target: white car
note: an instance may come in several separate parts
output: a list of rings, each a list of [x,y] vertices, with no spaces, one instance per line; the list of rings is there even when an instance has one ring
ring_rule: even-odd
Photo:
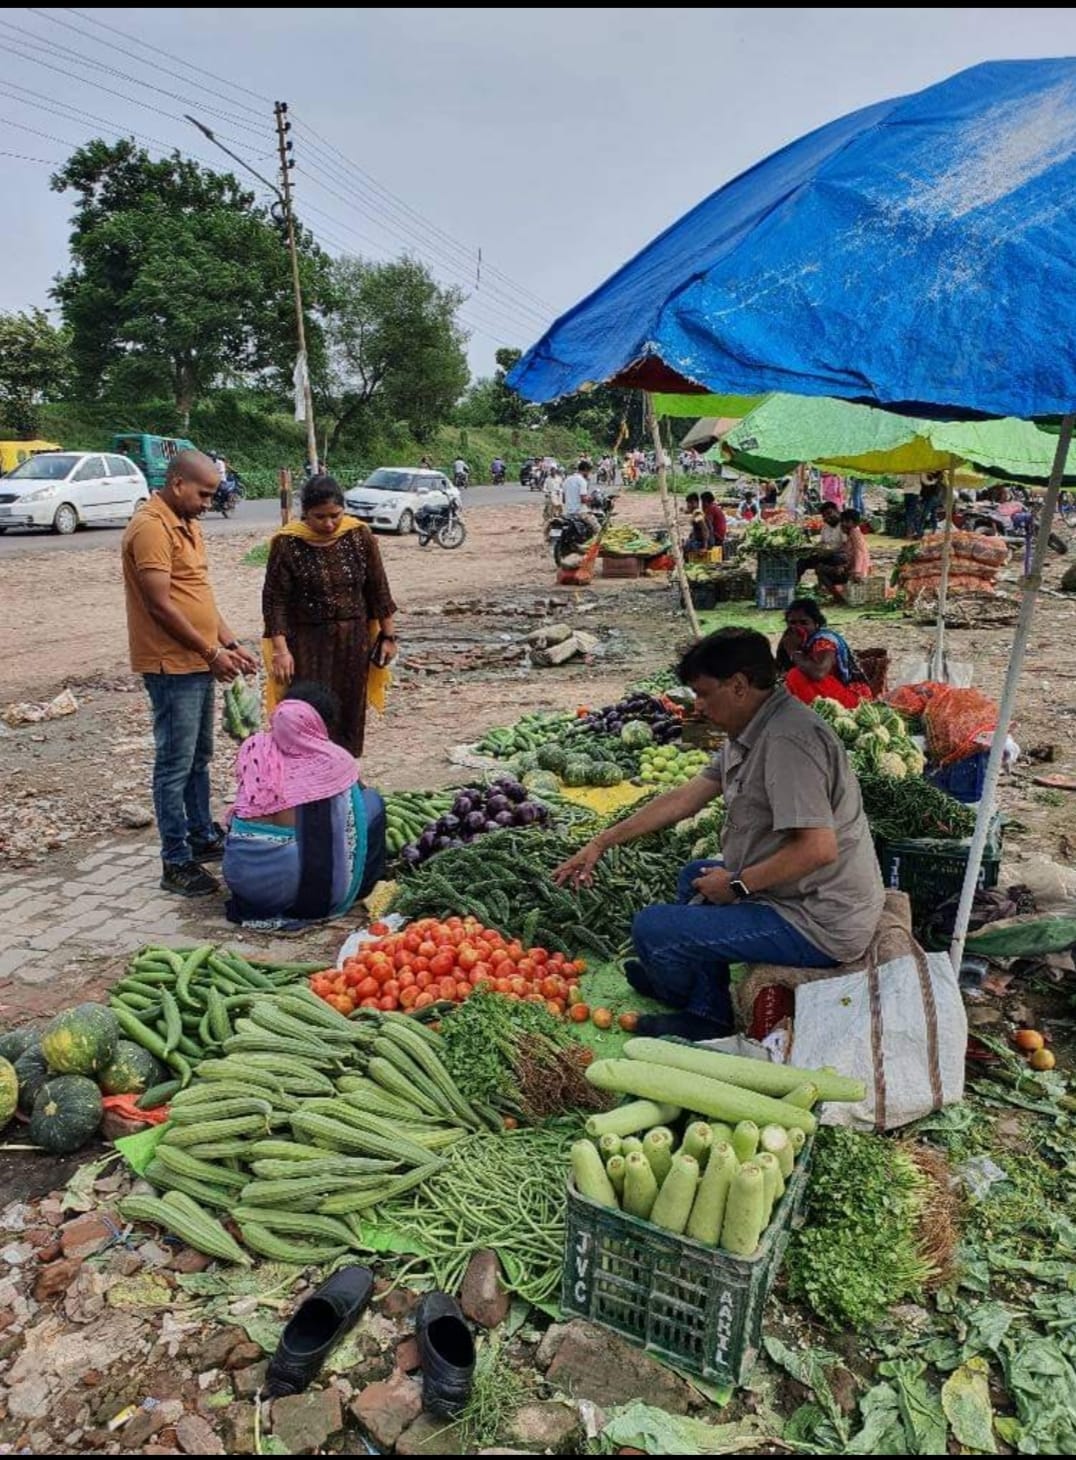
[[[374,470],[362,484],[348,490],[345,495],[346,510],[374,528],[406,534],[414,530],[415,514],[421,506],[443,505],[446,500],[454,500],[459,507],[462,501],[460,492],[442,472],[408,467],[387,467]]]
[[[129,458],[113,454],[78,452],[42,452],[27,459],[0,479],[0,533],[15,527],[49,528],[64,536],[89,523],[126,523],[149,498],[149,488],[142,472]]]

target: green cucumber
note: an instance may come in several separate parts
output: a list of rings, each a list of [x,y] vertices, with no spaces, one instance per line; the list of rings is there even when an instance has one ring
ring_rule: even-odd
[[[765,1181],[763,1172],[757,1165],[749,1164],[740,1168],[733,1176],[728,1194],[722,1228],[720,1245],[725,1250],[742,1257],[752,1257],[757,1250],[764,1226],[765,1198]]]
[[[712,1145],[705,1173],[702,1177],[688,1224],[687,1233],[692,1239],[714,1246],[720,1237],[727,1199],[732,1180],[740,1164],[730,1143],[722,1141]]]
[[[693,1156],[681,1152],[672,1158],[671,1167],[661,1186],[652,1209],[650,1219],[654,1224],[677,1234],[682,1234],[687,1227],[697,1191],[700,1175],[698,1162]]]
[[[581,1140],[574,1143],[571,1150],[571,1164],[574,1183],[579,1194],[601,1205],[617,1208],[618,1204],[616,1193],[603,1164],[601,1156],[591,1141]]]

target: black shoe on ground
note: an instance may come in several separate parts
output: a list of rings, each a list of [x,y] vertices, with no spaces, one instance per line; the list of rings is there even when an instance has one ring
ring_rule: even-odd
[[[302,1393],[319,1371],[333,1347],[355,1323],[368,1303],[373,1290],[374,1276],[368,1267],[356,1265],[337,1270],[310,1298],[303,1302],[286,1326],[267,1370],[265,1392],[274,1397]]]
[[[423,1296],[416,1310],[415,1328],[423,1376],[423,1407],[431,1415],[454,1419],[462,1412],[472,1392],[475,1364],[475,1347],[472,1334],[456,1301],[446,1294],[434,1292]]]
[[[727,1037],[735,1031],[730,1023],[709,1019],[687,1012],[681,1012],[664,1015],[644,1015],[639,1018],[635,1033],[644,1037],[674,1037],[691,1041],[709,1040]]]
[[[224,854],[226,838],[226,831],[217,823],[213,823],[214,834],[211,840],[205,841],[191,842],[192,859],[199,863],[221,859]]]
[[[163,891],[190,898],[202,897],[215,893],[220,889],[217,880],[208,873],[195,861],[184,863],[164,863],[160,886]]]

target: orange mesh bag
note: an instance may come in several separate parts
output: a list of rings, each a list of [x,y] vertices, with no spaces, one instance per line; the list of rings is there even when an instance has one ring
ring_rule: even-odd
[[[923,714],[930,759],[937,764],[948,765],[984,749],[979,737],[991,735],[997,724],[997,706],[979,690],[947,687],[930,699]]]

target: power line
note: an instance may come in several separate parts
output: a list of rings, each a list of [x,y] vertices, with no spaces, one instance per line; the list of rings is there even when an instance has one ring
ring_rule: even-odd
[[[439,238],[442,244],[461,255],[466,264],[467,274],[478,256],[477,250],[462,243],[430,220],[360,167],[306,122],[301,122],[306,131],[385,200],[390,209],[402,210],[417,223]],[[200,82],[208,77],[269,107],[270,99],[229,78],[210,71],[203,66],[196,67],[167,51],[122,29],[72,7],[65,7],[67,13],[110,34],[119,36],[146,51],[167,58],[172,67],[191,72]],[[483,260],[483,272],[491,292],[504,292],[491,287],[491,280],[499,279],[507,289],[520,296],[519,306],[528,308],[544,324],[554,307],[533,291],[518,283],[495,265]],[[101,45],[109,44],[85,30],[44,11],[29,7],[30,13],[64,27]],[[252,123],[202,105],[201,110],[220,116],[250,131],[257,130]],[[236,99],[233,105],[252,115],[257,115],[256,109]],[[137,60],[137,54],[122,47],[112,47]],[[524,300],[533,301],[524,307]],[[293,121],[300,120],[292,113]]]
[[[441,237],[443,241],[465,256],[471,263],[476,258],[476,249],[463,243],[442,229],[381,183],[315,130],[308,122],[296,116],[295,120],[317,141],[334,153],[343,165],[358,175],[368,185]],[[554,307],[532,291],[518,284],[492,265],[487,265],[488,271],[498,274],[524,294],[533,299],[543,312],[543,318]]]
[[[183,61],[174,54],[132,35],[128,32],[71,7],[64,7],[67,12],[114,34],[122,36],[149,51],[166,58],[171,64],[193,72],[202,80],[208,77],[256,99],[267,108],[273,105],[268,97],[262,96],[230,78],[222,77],[201,66],[197,67]],[[247,110],[255,111],[254,107]]]
[[[177,150],[178,144],[129,129],[121,129],[112,121],[81,110],[58,98],[50,98],[48,102],[40,100],[37,93],[6,80],[3,85],[9,91],[22,93],[18,96],[10,96],[10,100],[42,110],[65,121],[87,123],[104,128],[107,133],[128,137],[153,146],[166,152]],[[191,151],[191,157],[210,166],[209,160]]]
[[[43,159],[6,151],[0,151],[0,157],[4,157],[17,160],[21,160],[26,162],[42,164],[48,166],[60,166],[63,164],[53,159]]]
[[[145,82],[124,72],[51,41],[37,33],[15,25],[11,22],[0,20],[0,26],[16,33],[16,40],[4,42],[9,50],[16,45],[33,46],[45,52],[46,56],[76,64],[90,71],[90,76],[79,76],[71,72],[61,72],[69,77],[95,86],[130,103],[169,116],[161,108],[139,101],[134,97],[104,86],[92,73],[97,71],[119,78],[127,83],[152,91],[156,95],[188,104],[190,99],[150,82]],[[264,129],[210,105],[202,105],[206,112],[229,123],[263,135]],[[22,54],[20,58],[56,70],[61,70],[36,56]]]
[[[463,266],[435,243],[431,243],[411,226],[398,223],[397,219],[386,212],[377,199],[371,200],[368,195],[359,194],[357,198],[346,197],[327,185],[318,175],[325,164],[319,163],[317,169],[311,169],[309,164],[302,170],[311,180],[353,211],[359,213],[376,226],[391,234],[410,238],[422,252],[441,263],[443,267],[458,276],[461,282],[470,285],[472,260],[467,260]],[[491,301],[525,320],[531,316],[528,326],[532,330],[545,322],[545,318],[529,305],[516,299],[498,287],[494,286],[486,291]],[[353,186],[346,177],[341,185],[349,188]],[[332,181],[340,181],[337,176],[330,174]]]

